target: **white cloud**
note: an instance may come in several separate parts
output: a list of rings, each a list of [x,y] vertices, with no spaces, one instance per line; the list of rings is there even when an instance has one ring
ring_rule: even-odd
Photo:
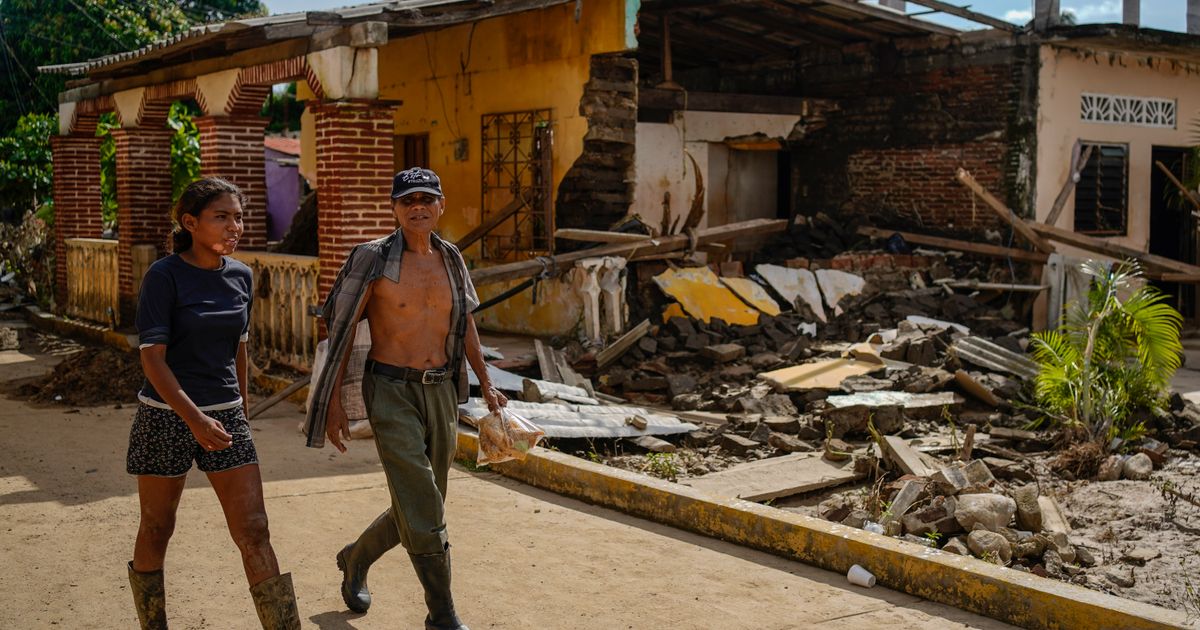
[[[1063,11],[1073,13],[1079,23],[1102,22],[1120,22],[1122,17],[1122,5],[1120,0],[1104,0],[1097,2],[1064,3]]]
[[[1024,24],[1032,19],[1032,10],[1010,10],[1005,13],[1003,20],[1017,24]]]

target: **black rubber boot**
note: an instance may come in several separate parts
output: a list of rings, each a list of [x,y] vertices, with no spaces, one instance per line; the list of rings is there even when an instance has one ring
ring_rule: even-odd
[[[168,626],[165,610],[165,590],[163,573],[162,569],[152,572],[139,572],[134,570],[130,561],[128,567],[129,580],[135,605],[142,630],[167,630]]]
[[[285,573],[268,579],[250,588],[253,600],[261,623],[264,630],[301,630],[301,625],[292,580],[290,573]]]
[[[346,605],[352,612],[365,613],[371,605],[371,597],[367,584],[367,576],[370,566],[385,553],[400,543],[399,531],[389,509],[376,518],[362,533],[356,542],[346,546],[337,555],[337,564],[343,575],[341,594]]]
[[[429,613],[425,621],[425,630],[470,630],[457,618],[451,593],[451,568],[448,544],[445,552],[433,554],[409,554],[425,593],[425,599]]]

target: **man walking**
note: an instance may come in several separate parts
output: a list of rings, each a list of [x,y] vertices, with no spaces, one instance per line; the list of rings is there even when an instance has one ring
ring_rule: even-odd
[[[467,361],[475,372],[490,410],[507,405],[506,397],[491,386],[471,310],[479,303],[464,260],[455,246],[433,234],[446,207],[440,180],[432,170],[413,167],[394,176],[391,197],[398,229],[386,237],[356,246],[343,266],[322,309],[330,340],[328,361],[317,383],[305,426],[308,446],[320,448],[326,438],[343,453],[349,433],[340,390],[357,323],[365,316],[370,326],[372,343],[365,366],[362,392],[391,495],[391,507],[373,521],[356,540],[336,554],[343,577],[341,591],[346,604],[353,612],[366,612],[372,602],[366,579],[371,564],[399,543],[406,548],[424,590],[428,612],[426,630],[468,630],[457,617],[451,595],[449,546],[444,511],[448,472],[456,447],[457,404],[468,399]]]

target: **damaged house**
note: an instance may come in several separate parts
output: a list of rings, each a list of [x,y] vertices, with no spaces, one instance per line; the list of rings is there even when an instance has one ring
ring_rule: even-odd
[[[60,134],[54,138],[58,310],[110,325],[128,324],[143,269],[162,252],[170,197],[168,107],[177,100],[197,102],[203,173],[226,176],[250,195],[243,258],[255,268],[265,306],[254,313],[261,351],[307,365],[318,334],[308,310],[322,298],[351,245],[391,231],[388,189],[394,171],[416,165],[437,169],[449,196],[441,233],[459,244],[481,277],[481,297],[508,297],[477,316],[491,330],[557,335],[570,332],[594,310],[582,296],[597,272],[564,273],[581,257],[553,258],[581,247],[559,230],[589,241],[633,214],[656,231],[722,259],[753,259],[784,225],[774,222],[744,238],[682,235],[685,227],[703,230],[758,220],[792,219],[791,238],[805,239],[804,217],[826,216],[840,238],[815,245],[838,248],[901,231],[951,236],[1017,253],[1017,263],[1049,262],[1049,275],[1086,251],[1114,257],[1124,251],[1150,252],[1167,262],[1147,266],[1161,280],[1194,281],[1197,276],[1194,215],[1179,203],[1170,178],[1188,178],[1191,116],[1200,109],[1200,36],[1143,29],[1131,25],[1056,25],[1057,1],[1038,0],[1036,21],[1025,28],[935,0],[911,3],[980,23],[983,30],[960,31],[908,15],[896,0],[878,6],[847,0],[644,0],[441,2],[414,0],[257,18],[200,27],[140,50],[41,70],[77,77],[60,97]],[[299,168],[317,191],[318,257],[268,253],[260,106],[271,86],[293,81],[305,102]],[[98,117],[114,111],[120,238],[101,241]],[[1014,231],[997,204],[1042,225]],[[1174,289],[1181,309],[1193,314],[1190,287]],[[1029,228],[1058,245],[1047,247],[1021,238]],[[1043,298],[1041,321],[1057,298]],[[965,187],[960,168],[980,193]]]

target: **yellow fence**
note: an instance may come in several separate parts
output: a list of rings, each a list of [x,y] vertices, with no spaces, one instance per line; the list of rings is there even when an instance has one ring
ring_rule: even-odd
[[[318,340],[316,319],[309,315],[309,306],[318,303],[318,259],[314,257],[247,251],[239,251],[233,256],[251,267],[254,277],[254,301],[251,316],[250,342],[257,355],[306,371],[310,369]]]
[[[66,313],[71,316],[111,326],[119,314],[117,241],[91,238],[73,238],[65,240],[67,260],[67,298]]]

